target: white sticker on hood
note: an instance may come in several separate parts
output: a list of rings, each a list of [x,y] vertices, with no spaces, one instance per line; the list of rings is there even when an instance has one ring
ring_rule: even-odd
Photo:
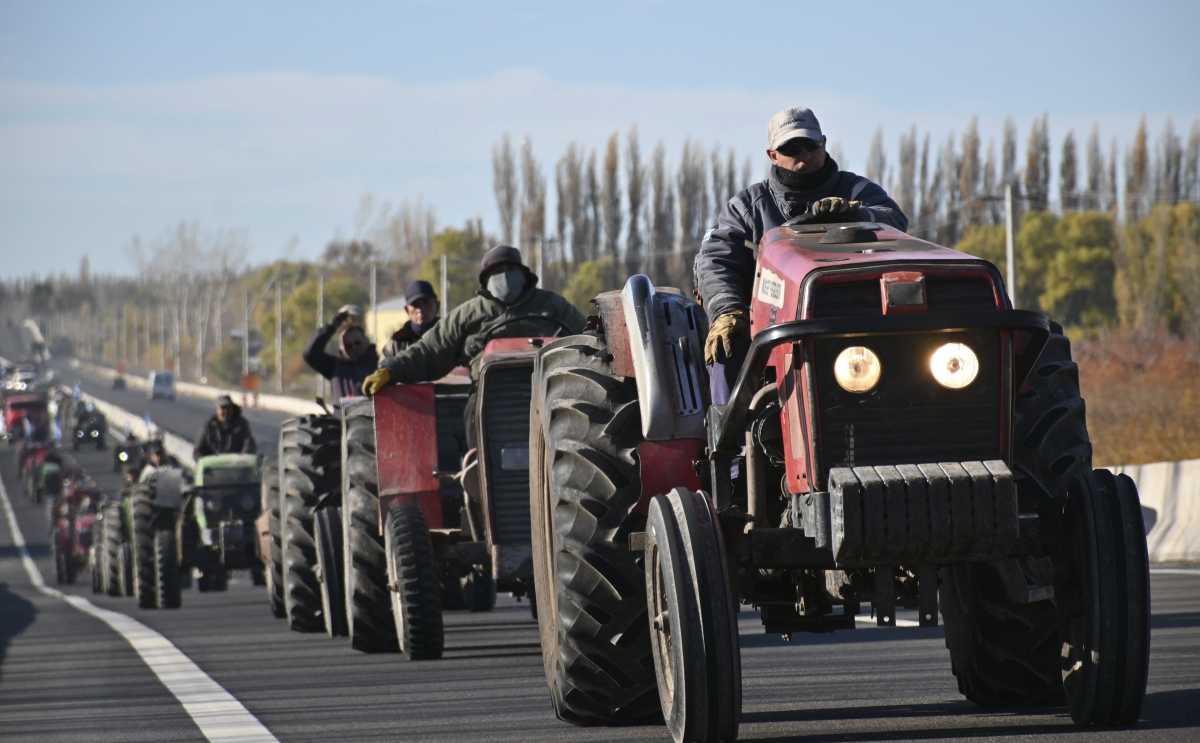
[[[782,310],[784,303],[785,283],[781,277],[765,267],[761,269],[757,295],[758,299]]]

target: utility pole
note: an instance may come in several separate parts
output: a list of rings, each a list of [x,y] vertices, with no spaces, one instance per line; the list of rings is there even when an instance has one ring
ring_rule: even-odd
[[[282,340],[281,287],[281,282],[276,282],[275,289],[275,309],[276,323],[275,334],[276,356],[276,388],[279,393],[283,392]]]
[[[1013,216],[1013,193],[1011,181],[1005,187],[1005,217],[1006,239],[1006,266],[1008,290],[1013,308],[1017,307],[1017,288],[1016,279]]]
[[[160,304],[159,312],[160,346],[160,356],[158,370],[166,370],[166,336],[165,305]]]
[[[372,325],[371,330],[371,336],[374,341],[378,343],[378,322],[377,299],[377,265],[373,260],[370,266],[370,277],[369,281],[370,289],[371,321]]]
[[[181,326],[180,328],[181,313],[179,307],[175,307],[174,320],[173,369],[175,378],[179,379],[181,372]]]
[[[445,317],[448,313],[448,280],[447,257],[444,253],[440,258],[440,303],[441,301],[440,316]]]
[[[250,301],[249,290],[244,291],[243,324],[243,335],[242,372],[245,377],[249,372],[249,325]]]
[[[543,236],[538,247],[535,271],[544,289],[548,289],[543,271],[544,269],[544,252],[549,238]]]

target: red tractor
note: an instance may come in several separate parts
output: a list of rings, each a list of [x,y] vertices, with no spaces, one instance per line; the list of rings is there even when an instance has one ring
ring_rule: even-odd
[[[102,494],[95,482],[76,468],[72,468],[70,474],[65,480],[61,494],[55,499],[52,507],[51,554],[55,567],[56,582],[61,585],[73,583],[80,570],[85,569],[94,557],[92,550],[93,528]],[[93,573],[93,578],[99,573]]]
[[[532,361],[543,340],[528,331],[560,332],[559,321],[540,315],[514,317],[491,329],[491,338],[472,364],[471,376],[453,375],[438,382],[390,387],[372,399],[350,399],[341,406],[340,458],[334,460],[336,440],[330,416],[312,416],[285,424],[281,437],[279,569],[283,607],[293,629],[319,629],[322,622],[330,635],[348,634],[355,648],[367,652],[399,650],[412,659],[440,658],[444,644],[442,609],[491,610],[498,590],[525,597],[532,592],[528,504],[528,428]],[[261,550],[273,549],[268,527]],[[519,337],[506,337],[503,331],[527,333]]]
[[[852,629],[861,605],[869,602],[879,625],[894,625],[897,604],[915,607],[922,626],[943,621],[959,691],[980,705],[1062,703],[1080,726],[1135,723],[1146,685],[1149,639],[1148,560],[1138,496],[1131,479],[1093,469],[1076,366],[1061,328],[1037,313],[1013,309],[994,265],[877,224],[792,224],[768,232],[759,246],[751,302],[752,342],[731,386],[714,373],[711,387],[701,352],[707,324],[701,308],[673,290],[656,289],[644,275],[631,278],[622,291],[599,295],[590,333],[549,342],[538,355],[534,376],[530,455],[535,584],[545,671],[557,715],[576,724],[612,724],[663,716],[676,742],[736,739],[741,700],[738,607],[755,606],[767,633]]]

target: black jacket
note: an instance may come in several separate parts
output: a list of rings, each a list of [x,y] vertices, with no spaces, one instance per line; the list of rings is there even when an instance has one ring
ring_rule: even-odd
[[[694,263],[695,284],[698,288],[710,321],[732,309],[747,309],[755,270],[754,250],[765,233],[804,213],[812,203],[822,198],[834,196],[862,202],[865,209],[864,218],[903,230],[907,230],[908,220],[899,207],[880,186],[862,176],[838,169],[836,162],[831,158],[830,176],[811,190],[789,190],[772,175],[735,195],[723,208],[716,223],[705,235]]]
[[[383,350],[382,357],[378,360],[381,367],[386,364],[387,360],[418,342],[423,334],[417,330],[411,320],[405,323],[402,327],[393,333]],[[438,322],[441,318],[436,318],[424,332],[429,332]]]
[[[234,411],[223,424],[215,415],[209,419],[196,442],[193,453],[195,459],[214,454],[237,453],[256,453],[256,443],[247,421],[241,414],[241,408],[234,405]]]
[[[303,353],[304,360],[312,369],[331,382],[334,400],[361,395],[361,386],[364,379],[378,367],[378,353],[373,344],[360,358],[353,360],[347,359],[339,355],[331,355],[324,349],[338,330],[338,325],[328,324],[318,329]]]

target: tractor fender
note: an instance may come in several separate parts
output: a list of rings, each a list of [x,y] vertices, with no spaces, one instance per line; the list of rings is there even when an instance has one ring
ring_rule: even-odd
[[[707,329],[707,319],[699,306],[672,288],[656,289],[648,277],[639,274],[629,278],[621,292],[621,306],[630,358],[637,387],[643,438],[648,441],[664,441],[683,438],[705,439],[704,417],[707,406],[707,374],[703,358],[703,344]]]

